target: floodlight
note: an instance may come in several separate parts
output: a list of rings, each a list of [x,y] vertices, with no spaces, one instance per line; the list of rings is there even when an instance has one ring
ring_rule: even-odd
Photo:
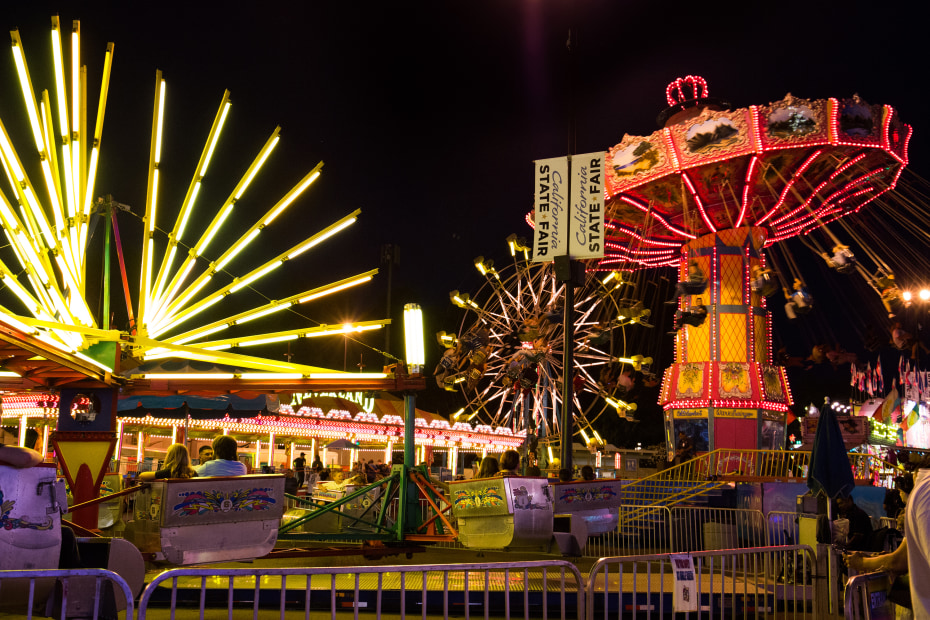
[[[408,366],[408,372],[411,374],[420,374],[422,367],[425,363],[425,356],[423,336],[423,330],[422,311],[419,305],[414,303],[404,305],[404,317],[406,352],[406,362]]]

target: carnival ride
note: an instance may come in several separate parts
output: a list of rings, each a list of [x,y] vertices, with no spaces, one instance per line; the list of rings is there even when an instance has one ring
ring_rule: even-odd
[[[304,326],[282,331],[249,331],[263,320],[279,326],[283,313],[372,280],[375,269],[273,300],[255,289],[259,281],[355,223],[359,210],[341,217],[271,259],[233,272],[233,265],[285,220],[288,211],[321,174],[322,162],[313,167],[251,224],[231,232],[231,223],[249,199],[247,192],[279,141],[279,127],[274,130],[199,235],[192,234],[194,212],[232,110],[229,92],[224,93],[186,190],[173,217],[164,201],[165,187],[178,182],[161,165],[169,154],[162,147],[166,127],[166,80],[156,71],[141,254],[141,277],[136,307],[132,303],[120,233],[113,199],[95,199],[97,172],[108,164],[101,148],[114,45],[106,47],[96,118],[87,118],[87,70],[81,64],[80,23],[72,23],[69,64],[58,17],[53,17],[51,35],[53,87],[37,95],[19,33],[12,32],[13,57],[37,159],[27,161],[14,146],[15,138],[0,121],[0,155],[8,185],[0,191],[0,224],[9,243],[0,251],[0,275],[6,300],[0,308],[0,338],[5,358],[0,378],[2,390],[54,393],[58,398],[58,424],[50,439],[73,498],[71,527],[81,534],[94,534],[100,504],[142,490],[148,507],[132,539],[152,557],[181,563],[254,558],[276,542],[283,499],[282,476],[158,483],[97,497],[116,443],[117,395],[197,393],[211,395],[249,391],[391,390],[405,394],[405,465],[397,465],[387,481],[401,498],[399,513],[380,538],[398,542],[420,525],[418,512],[405,512],[405,505],[417,503],[419,473],[413,468],[414,392],[426,386],[421,375],[408,375],[404,363],[383,373],[341,373],[314,366],[229,352],[233,348],[330,336],[342,338],[385,326],[388,318],[329,326],[297,313]],[[110,236],[114,237],[129,322],[125,331],[110,326],[108,274],[104,280],[105,301],[99,315],[87,298],[88,257],[97,250],[89,233],[98,220],[106,230],[103,270],[109,274]],[[173,374],[132,371],[144,362],[170,358],[215,363],[210,372]],[[252,290],[263,300],[247,309],[229,310],[228,298]],[[45,521],[17,518],[19,498],[11,498],[4,481],[4,510],[22,527]],[[257,516],[257,537],[241,535],[239,522]],[[191,539],[206,535],[222,544],[193,544]],[[60,528],[48,527],[45,533],[60,540]],[[168,233],[157,224],[168,218],[172,225]],[[15,548],[23,536],[10,538]],[[24,550],[38,547],[27,541]]]
[[[508,426],[527,435],[530,453],[542,448],[547,462],[553,462],[552,446],[562,442],[561,424],[563,365],[565,283],[559,281],[553,263],[531,263],[526,243],[513,234],[509,239],[511,263],[496,268],[493,260],[477,257],[473,263],[486,280],[473,294],[451,291],[449,300],[464,311],[457,335],[440,332],[436,338],[445,351],[434,373],[439,386],[461,393],[466,403],[454,417],[464,420],[479,419],[484,423]],[[640,301],[622,297],[631,291],[630,283],[620,271],[602,275],[587,273],[581,294],[576,292],[574,330],[576,342],[571,373],[573,384],[573,435],[580,435],[587,447],[606,444],[592,424],[608,411],[632,420],[637,404],[624,402],[635,371],[648,370],[652,360],[639,354],[628,356],[628,328],[637,323],[638,329],[649,328],[650,310]]]
[[[94,133],[86,134],[86,79],[80,67],[80,27],[72,27],[72,84],[69,98],[58,18],[52,20],[55,89],[37,100],[18,33],[13,32],[13,52],[39,163],[25,167],[0,122],[0,153],[11,189],[0,192],[0,220],[9,243],[0,260],[0,278],[26,311],[0,310],[0,333],[13,354],[3,368],[3,388],[55,390],[60,394],[59,425],[53,440],[65,477],[74,491],[75,525],[97,526],[97,504],[118,497],[95,498],[113,451],[116,387],[132,393],[257,390],[388,389],[405,393],[404,464],[396,465],[390,476],[327,502],[290,498],[312,508],[281,526],[277,512],[257,515],[259,539],[231,536],[241,520],[227,512],[258,512],[283,500],[281,477],[171,481],[145,487],[138,545],[156,558],[180,563],[253,558],[286,534],[296,540],[365,540],[391,544],[452,539],[458,534],[447,514],[453,509],[422,467],[413,467],[413,393],[426,383],[398,366],[393,373],[349,374],[224,351],[231,348],[377,329],[386,319],[341,326],[318,326],[208,340],[213,335],[369,281],[374,270],[218,318],[193,321],[230,296],[254,287],[259,280],[355,222],[355,211],[270,260],[235,275],[226,270],[320,176],[319,164],[211,261],[209,249],[279,140],[275,130],[195,243],[185,242],[189,222],[231,105],[225,93],[170,233],[162,239],[157,223],[161,174],[166,82],[157,72],[142,247],[142,274],[137,307],[125,295],[133,326],[127,331],[110,329],[108,312],[97,318],[85,295],[91,219],[102,215],[119,238],[111,200],[93,200],[113,46],[107,48]],[[752,266],[764,266],[761,248],[862,206],[881,183],[892,185],[905,161],[907,133],[889,108],[880,109],[882,123],[863,134],[865,107],[859,102],[792,102],[737,114],[719,111],[689,117],[691,106],[653,142],[628,138],[610,153],[615,165],[609,186],[612,252],[598,267],[612,269],[621,262],[655,266],[696,262],[710,279],[708,322],[679,334],[678,361],[666,376],[666,394],[674,378],[686,391],[666,401],[670,418],[701,417],[692,407],[703,406],[713,431],[715,419],[758,422],[787,405],[787,388],[767,349],[763,299],[748,286]],[[548,267],[527,265],[515,257],[512,275],[497,273],[483,260],[489,296],[483,305],[464,303],[475,316],[465,320],[453,345],[471,349],[456,361],[450,384],[464,371],[464,389],[478,414],[532,431],[537,422],[550,438],[557,430],[558,320],[560,289]],[[640,356],[624,358],[623,326],[647,316],[643,307],[620,296],[613,274],[597,278],[589,272],[578,321],[587,341],[573,371],[601,403],[579,407],[582,430],[609,405],[625,412],[617,387],[607,385],[592,368],[618,362],[635,367],[649,362]],[[120,374],[120,361],[140,362],[171,357],[207,361],[228,367],[202,375]],[[548,497],[547,483],[509,481],[498,502],[505,502],[514,527],[537,507],[527,485]],[[544,511],[514,532],[532,547],[549,539],[555,513]],[[768,186],[793,162],[797,168],[769,204],[753,192]],[[747,179],[732,227],[728,180],[739,171]],[[198,547],[190,536],[207,532],[241,549]],[[344,532],[314,531],[312,522],[338,512]],[[595,497],[593,523],[621,500],[615,489],[611,497]],[[782,107],[791,119],[786,137],[759,128],[777,123]],[[467,482],[453,501],[469,502],[469,491],[488,483]],[[661,184],[677,178],[688,191],[679,198]],[[721,444],[740,428],[715,425]],[[696,119],[705,125],[692,132],[678,127]],[[40,171],[43,185],[32,184],[28,172]],[[629,166],[622,155],[632,146],[636,161]],[[594,497],[590,490],[569,493],[564,497]],[[512,541],[485,543],[476,545],[519,546]],[[420,501],[429,505],[430,515],[422,517]],[[124,288],[130,290],[121,258]],[[527,364],[514,359],[541,356]],[[802,188],[815,187],[804,199]]]
[[[793,237],[808,234],[853,213],[894,188],[907,162],[907,146],[911,133],[892,107],[870,105],[857,96],[848,99],[806,100],[789,95],[774,104],[738,109],[709,96],[705,80],[692,76],[672,82],[666,91],[669,107],[658,117],[663,128],[647,137],[627,136],[608,151],[606,226],[607,256],[591,269],[678,267],[680,278],[679,317],[699,310],[706,312],[705,319],[682,325],[676,336],[676,359],[663,378],[661,403],[665,410],[670,452],[679,428],[697,429],[708,439],[706,449],[775,447],[791,397],[783,368],[773,364],[770,314],[765,297],[784,287],[790,311],[802,313],[812,305],[798,276],[791,291],[785,278],[771,286],[776,274],[767,268],[765,250]]]

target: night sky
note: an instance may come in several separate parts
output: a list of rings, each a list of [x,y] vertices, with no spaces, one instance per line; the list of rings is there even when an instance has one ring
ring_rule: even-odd
[[[383,244],[400,246],[400,264],[393,267],[391,315],[395,321],[390,352],[403,358],[400,328],[403,303],[418,302],[426,309],[428,369],[442,352],[431,337],[437,330],[458,331],[462,313],[448,302],[449,290],[474,291],[482,280],[471,263],[477,255],[505,257],[507,234],[532,235],[523,218],[533,205],[532,159],[609,149],[626,134],[647,135],[657,129],[655,118],[665,105],[665,86],[677,77],[695,73],[708,79],[710,93],[741,107],[779,100],[787,93],[806,98],[847,97],[857,93],[870,103],[890,103],[916,131],[910,148],[911,170],[928,177],[930,151],[923,126],[925,85],[912,62],[925,59],[923,28],[904,2],[865,2],[780,4],[747,2],[685,3],[472,0],[468,2],[358,3],[334,2],[252,3],[250,8],[221,3],[117,3],[80,9],[42,1],[3,9],[1,18],[8,30],[19,27],[36,90],[53,87],[48,39],[50,16],[59,12],[64,27],[80,18],[91,109],[95,108],[105,43],[117,43],[96,195],[110,194],[137,214],[120,215],[133,293],[138,289],[138,256],[156,68],[167,80],[166,134],[162,158],[163,212],[179,207],[224,90],[231,90],[232,111],[192,226],[199,234],[277,124],[283,139],[258,180],[236,207],[235,232],[243,231],[321,159],[323,175],[283,220],[262,234],[262,246],[229,266],[239,274],[353,210],[362,209],[361,220],[346,233],[288,265],[255,288],[276,299],[379,266]],[[386,268],[363,292],[304,307],[284,321],[289,326],[385,318],[388,272]],[[353,369],[361,358],[369,371],[380,369],[384,337],[381,333],[345,347],[341,340],[313,350],[306,342],[293,345],[294,362]],[[23,159],[34,158],[12,58],[0,62],[0,115]],[[847,328],[830,320],[834,334],[819,334],[818,322],[797,333],[776,321],[780,339],[805,356],[812,341],[848,339],[853,349],[867,315]],[[420,405],[446,414],[458,407],[451,396],[431,389],[421,397]],[[668,325],[658,325],[652,345],[665,366],[672,361]],[[118,327],[126,320],[122,297],[114,292]],[[802,265],[817,263],[801,245],[793,249]],[[278,345],[259,353],[281,359],[288,352]],[[159,227],[170,230],[174,219],[160,218]],[[565,46],[571,29],[574,43],[571,56]],[[668,269],[653,276],[675,277]],[[866,305],[879,309],[877,296]]]

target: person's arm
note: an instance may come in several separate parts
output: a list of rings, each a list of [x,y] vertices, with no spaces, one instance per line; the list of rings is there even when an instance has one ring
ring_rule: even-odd
[[[867,557],[858,552],[844,556],[848,567],[861,572],[868,572],[885,571],[897,573],[906,573],[908,568],[907,539],[905,538],[894,552],[889,554],[885,554]]]
[[[0,446],[0,465],[7,465],[19,468],[27,468],[35,466],[43,461],[43,456],[38,452],[29,448],[14,446]]]
[[[147,481],[152,481],[156,479],[156,471],[147,471],[139,474],[138,476],[138,480],[146,482]]]

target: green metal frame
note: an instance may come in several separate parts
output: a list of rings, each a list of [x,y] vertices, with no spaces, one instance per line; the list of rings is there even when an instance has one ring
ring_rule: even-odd
[[[329,541],[365,540],[391,542],[403,542],[409,535],[422,534],[420,530],[424,525],[419,505],[419,491],[432,495],[432,490],[423,487],[417,478],[430,479],[427,465],[409,466],[415,459],[415,395],[411,391],[404,394],[405,406],[404,462],[393,466],[391,473],[387,478],[366,485],[333,502],[323,503],[309,499],[286,495],[290,499],[296,500],[299,504],[317,509],[300,518],[290,522],[280,528],[278,534],[278,540]],[[294,532],[295,529],[327,514],[337,514],[350,523],[349,527],[360,525],[375,529],[370,531],[318,533]],[[376,517],[372,521],[365,518],[379,505],[375,501],[359,515],[351,515],[345,512],[341,508],[380,487],[384,487]],[[399,497],[397,517],[392,524],[387,522],[387,509],[395,497]],[[434,517],[425,524],[434,523],[438,519]],[[441,519],[437,526],[442,531]]]

